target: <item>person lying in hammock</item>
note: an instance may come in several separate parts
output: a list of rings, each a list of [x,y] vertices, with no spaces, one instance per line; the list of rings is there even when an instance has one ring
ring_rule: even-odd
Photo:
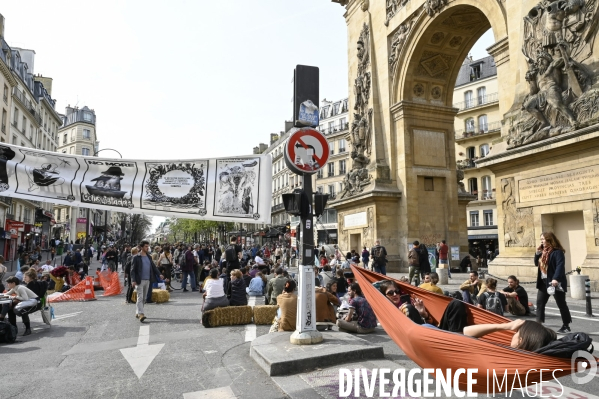
[[[510,322],[498,324],[483,324],[468,326],[466,306],[462,301],[455,299],[450,302],[445,310],[441,322],[437,323],[427,312],[422,299],[416,298],[411,302],[402,302],[400,296],[401,290],[398,284],[392,281],[386,281],[380,284],[380,291],[411,320],[418,324],[441,329],[447,331],[461,333],[467,336],[478,338],[496,332],[509,330],[517,332],[512,338],[511,347],[533,352],[557,339],[557,334],[552,330],[536,322],[528,320],[515,320]],[[403,299],[407,299],[404,294]]]
[[[393,281],[385,281],[380,284],[379,288],[380,292],[396,306],[409,318],[417,324],[438,328],[448,331],[462,333],[463,329],[467,324],[466,306],[459,300],[453,300],[447,307],[440,322],[436,320],[428,313],[422,300],[418,298],[411,300],[407,293],[403,293],[397,283]]]

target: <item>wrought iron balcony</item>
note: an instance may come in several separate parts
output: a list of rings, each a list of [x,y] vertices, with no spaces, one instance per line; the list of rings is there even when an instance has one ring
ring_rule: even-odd
[[[460,111],[481,106],[498,102],[498,93],[493,93],[481,96],[477,96],[465,101],[452,104],[454,108],[458,108]]]
[[[477,125],[464,129],[455,130],[455,139],[460,140],[472,137],[493,133],[499,132],[501,129],[502,123],[503,122],[499,121],[489,123]]]

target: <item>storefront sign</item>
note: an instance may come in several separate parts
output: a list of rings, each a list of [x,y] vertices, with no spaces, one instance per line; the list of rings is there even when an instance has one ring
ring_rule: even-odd
[[[86,224],[87,222],[87,218],[77,218],[77,223],[79,223]]]
[[[26,230],[25,229],[25,225],[23,222],[15,221],[7,218],[5,228],[6,232],[10,234],[10,238],[14,239],[18,238],[18,232]]]
[[[344,216],[344,225],[345,229],[356,227],[362,227],[366,225],[367,225],[367,216],[365,210],[364,212],[360,212],[355,214],[347,215]]]
[[[519,196],[520,202],[528,202],[562,197],[595,192],[599,191],[599,165],[587,167],[520,180],[518,182]]]

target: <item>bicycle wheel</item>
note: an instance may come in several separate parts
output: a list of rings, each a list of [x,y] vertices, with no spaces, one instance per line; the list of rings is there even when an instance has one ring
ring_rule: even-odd
[[[182,286],[182,272],[173,270],[171,276],[171,281],[170,285],[172,289],[177,290],[181,290]]]

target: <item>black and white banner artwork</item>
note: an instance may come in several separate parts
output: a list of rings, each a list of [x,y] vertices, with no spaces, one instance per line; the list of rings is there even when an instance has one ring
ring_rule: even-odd
[[[272,189],[271,158],[264,155],[243,156],[230,158],[163,161],[113,159],[80,156],[42,151],[1,143],[0,148],[0,195],[54,203],[118,211],[198,219],[237,222],[270,223]]]

